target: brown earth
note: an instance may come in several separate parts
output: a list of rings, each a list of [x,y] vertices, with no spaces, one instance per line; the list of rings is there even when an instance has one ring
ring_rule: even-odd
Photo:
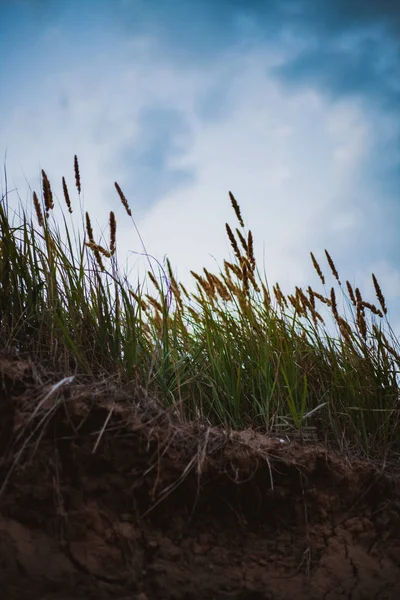
[[[346,459],[321,445],[274,439],[252,431],[228,432],[198,424],[181,423],[176,413],[163,411],[140,390],[108,380],[87,384],[81,377],[53,386],[61,380],[28,362],[3,357],[0,362],[0,595],[4,600],[82,600],[90,597],[97,600],[298,599],[400,599],[400,485],[396,463],[384,470],[367,461]]]

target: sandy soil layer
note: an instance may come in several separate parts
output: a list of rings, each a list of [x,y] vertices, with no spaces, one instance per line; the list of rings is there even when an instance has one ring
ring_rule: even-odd
[[[28,362],[0,359],[0,596],[7,600],[82,600],[88,598],[121,600],[280,599],[400,599],[400,481],[395,463],[383,471],[368,461],[349,460],[320,446],[272,439],[253,431],[229,432],[201,425],[181,423],[173,413],[162,411],[138,386],[135,390],[108,380],[89,385],[80,382],[64,383],[54,388],[57,379]]]

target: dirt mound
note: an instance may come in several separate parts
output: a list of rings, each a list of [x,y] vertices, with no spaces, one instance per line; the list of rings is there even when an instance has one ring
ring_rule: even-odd
[[[400,497],[399,476],[360,460],[349,461],[320,446],[269,438],[251,431],[230,432],[197,424],[185,424],[171,411],[162,410],[138,387],[134,389],[107,380],[88,385],[81,380],[64,379],[58,382],[32,364],[3,358],[0,362],[0,484],[0,588],[5,599],[76,600],[89,598],[122,600],[181,599],[304,599],[366,598],[396,599],[400,597]]]

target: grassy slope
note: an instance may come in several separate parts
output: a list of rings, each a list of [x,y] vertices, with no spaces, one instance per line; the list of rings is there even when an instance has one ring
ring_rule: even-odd
[[[399,416],[400,410],[399,380],[400,346],[387,321],[385,301],[377,280],[373,275],[378,305],[365,302],[359,290],[342,284],[330,255],[325,253],[337,286],[326,292],[324,276],[315,257],[311,256],[324,288],[324,293],[296,288],[293,294],[284,297],[277,283],[271,288],[258,271],[254,255],[252,233],[245,229],[238,204],[231,193],[230,198],[238,223],[236,230],[225,224],[235,258],[234,262],[225,261],[220,273],[192,273],[198,290],[191,294],[175,279],[169,262],[156,274],[150,262],[149,280],[154,292],[145,294],[143,285],[133,288],[120,273],[116,259],[116,223],[114,213],[110,212],[110,243],[107,249],[96,243],[88,213],[83,238],[68,226],[64,215],[65,236],[61,234],[52,217],[54,202],[50,182],[42,171],[42,200],[34,192],[33,201],[38,224],[34,225],[23,210],[16,224],[10,222],[6,192],[0,203],[0,341],[3,348],[61,368],[66,373],[77,371],[93,375],[118,372],[123,378],[136,378],[166,403],[175,405],[184,418],[201,418],[210,423],[236,428],[259,427],[268,432],[314,428],[319,437],[338,444],[341,449],[384,458],[390,450],[400,450]],[[128,202],[117,183],[116,189],[125,208],[134,225]],[[66,182],[63,178],[63,192],[68,211],[73,212]],[[75,182],[79,195],[81,191],[78,161],[75,156]],[[339,314],[337,297],[339,293],[347,306],[346,314]],[[325,325],[327,308],[334,328]],[[336,331],[334,338],[328,331]]]

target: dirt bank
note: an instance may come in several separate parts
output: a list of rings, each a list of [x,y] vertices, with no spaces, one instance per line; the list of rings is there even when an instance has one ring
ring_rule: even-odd
[[[173,413],[160,410],[140,388],[132,389],[109,380],[88,384],[82,380],[64,381],[54,390],[57,378],[30,363],[2,358],[0,362],[0,484],[0,585],[2,599],[81,600],[88,598],[121,600],[274,599],[396,599],[400,597],[400,485],[395,463],[384,470],[362,460],[348,460],[321,446],[268,438],[252,431],[233,433],[194,424],[183,424]]]

